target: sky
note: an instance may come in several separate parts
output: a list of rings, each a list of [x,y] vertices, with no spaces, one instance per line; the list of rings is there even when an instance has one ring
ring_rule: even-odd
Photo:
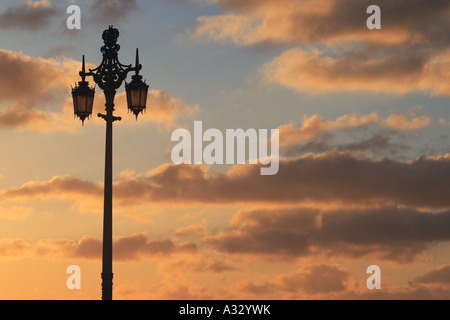
[[[450,119],[450,1],[396,0],[387,1],[345,0],[71,0],[5,0],[0,6],[0,299],[100,299],[105,129],[104,121],[94,116],[83,124],[73,114],[71,88],[78,80],[83,54],[90,69],[101,63],[102,32],[111,25],[119,29],[120,62],[131,65],[138,47],[143,75],[150,87],[146,112],[136,120],[128,111],[123,87],[117,92],[115,114],[124,120],[114,123],[114,299],[445,299],[450,298],[450,145],[449,141]],[[204,129],[279,129],[280,167],[277,175],[261,176],[260,165],[174,164],[171,158],[173,130],[182,128],[193,132],[194,121],[202,121]],[[81,8],[81,30],[68,30],[66,8],[73,4]],[[73,264],[81,268],[81,290],[68,290],[66,269]],[[369,290],[366,285],[368,265],[381,267],[381,290]],[[381,30],[368,30],[366,8],[377,4],[381,10]],[[93,115],[104,111],[104,96],[97,87]]]

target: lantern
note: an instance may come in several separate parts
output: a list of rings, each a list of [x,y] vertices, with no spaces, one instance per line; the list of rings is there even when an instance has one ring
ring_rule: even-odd
[[[73,102],[74,108],[74,114],[81,119],[83,126],[85,119],[91,116],[92,112],[95,93],[95,89],[89,87],[89,82],[86,83],[84,73],[85,69],[85,65],[84,56],[83,57],[83,69],[81,73],[82,79],[75,88],[72,89]]]
[[[141,67],[139,63],[139,54],[137,49],[136,56],[136,64],[135,71],[136,69],[136,74],[132,76],[132,80],[130,83],[126,83],[126,93],[127,97],[128,109],[133,112],[137,119],[138,115],[146,109],[148,90],[149,86],[144,82],[142,80],[142,76],[139,75],[139,71]]]

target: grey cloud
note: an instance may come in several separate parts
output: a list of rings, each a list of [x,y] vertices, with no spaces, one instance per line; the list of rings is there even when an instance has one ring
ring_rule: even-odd
[[[91,7],[92,10],[89,22],[94,23],[99,23],[107,25],[115,24],[121,20],[127,18],[130,13],[134,11],[139,10],[139,6],[136,0],[96,0],[92,2]]]
[[[33,2],[29,1],[21,2],[21,4],[10,7],[0,14],[0,27],[4,29],[19,29],[31,31],[46,28],[57,14],[60,13],[58,9],[53,6],[50,2],[44,0],[42,1]]]
[[[258,256],[277,256],[289,259],[317,255],[323,255],[329,257],[359,258],[370,256],[385,260],[401,263],[411,262],[425,253],[428,248],[435,243],[450,241],[450,232],[447,227],[450,222],[450,212],[433,213],[429,212],[422,212],[415,209],[386,208],[382,209],[340,209],[329,212],[322,212],[317,209],[294,208],[292,209],[252,210],[239,213],[233,220],[229,230],[214,236],[208,237],[204,241],[219,251],[231,254],[242,254]]]
[[[186,243],[182,244],[176,243],[169,239],[152,241],[144,234],[136,234],[131,236],[121,237],[114,239],[113,248],[113,252],[114,260],[123,262],[136,261],[155,257],[168,256],[177,253],[195,253],[197,249],[196,243]],[[28,244],[34,254],[43,258],[81,258],[91,260],[101,260],[102,241],[88,236],[84,236],[78,241],[59,239],[46,239],[40,240],[34,245]]]
[[[440,157],[424,157],[409,161],[400,161],[387,159],[375,160],[350,152],[340,152],[336,150],[317,155],[309,154],[294,160],[281,160],[279,173],[274,176],[261,176],[258,165],[250,165],[233,169],[224,173],[209,174],[204,166],[178,165],[165,165],[145,175],[115,182],[115,200],[118,206],[136,206],[158,202],[176,205],[209,204],[273,204],[296,205],[304,203],[330,203],[373,206],[382,203],[396,204],[412,207],[427,207],[439,209],[450,208],[450,200],[448,196],[450,188],[450,156]],[[54,197],[69,199],[75,194],[82,194],[92,198],[98,198],[101,193],[100,185],[71,177],[57,177],[48,181],[32,183],[0,192],[0,200],[17,198]],[[93,189],[94,193],[86,194],[87,188]],[[283,241],[283,234],[278,241]]]
[[[396,154],[405,152],[408,148],[407,146],[392,142],[392,136],[395,134],[385,131],[375,133],[370,137],[357,141],[344,144],[333,143],[331,134],[317,138],[311,141],[305,143],[289,146],[284,148],[284,154],[287,156],[292,157],[311,152],[314,153],[323,153],[335,149],[341,151],[366,151],[377,152],[377,155],[384,154],[394,155]]]
[[[438,283],[443,283],[450,284],[450,265],[446,265],[430,271],[423,275],[417,278],[414,282],[417,283],[427,284]]]

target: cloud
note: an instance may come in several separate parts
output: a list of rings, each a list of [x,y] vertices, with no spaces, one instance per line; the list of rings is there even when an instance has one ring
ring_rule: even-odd
[[[450,87],[448,83],[450,61],[447,36],[444,30],[449,23],[450,3],[444,0],[437,0],[431,5],[425,0],[396,0],[382,3],[382,30],[373,31],[366,28],[366,9],[374,3],[368,0],[330,0],[322,1],[320,7],[313,1],[270,0],[256,1],[247,1],[221,0],[219,2],[225,12],[220,15],[198,17],[196,26],[191,34],[196,38],[205,38],[221,43],[231,43],[242,46],[273,45],[283,44],[291,47],[273,60],[265,64],[260,70],[264,83],[281,85],[302,92],[326,93],[338,91],[360,91],[383,92],[402,94],[413,91],[420,91],[434,95],[450,95]]]
[[[72,133],[80,129],[79,121],[74,121],[72,101],[70,90],[70,85],[80,80],[78,74],[81,66],[81,62],[62,57],[57,60],[31,57],[18,52],[4,50],[0,50],[0,129],[17,130],[29,130],[41,132],[67,131]],[[140,118],[167,128],[175,127],[181,118],[191,116],[200,110],[198,106],[190,106],[186,103],[173,97],[167,90],[150,90],[148,97],[148,114]],[[120,112],[127,113],[127,107],[126,96],[124,92],[117,95],[115,102]],[[94,111],[104,111],[104,94],[98,94],[95,100]],[[134,124],[134,117],[130,117],[125,122]],[[96,123],[102,123],[99,119]]]
[[[387,153],[391,155],[403,153],[409,148],[404,145],[392,142],[393,134],[392,132],[384,131],[374,133],[374,134],[367,138],[363,138],[357,141],[338,144],[328,142],[333,138],[327,136],[304,143],[300,143],[287,147],[284,151],[287,156],[295,156],[307,153],[321,153],[326,152],[329,150],[350,151],[361,152],[376,152],[377,157],[383,156]]]
[[[181,117],[190,117],[195,114],[199,111],[199,106],[190,106],[186,104],[186,103],[171,96],[171,94],[165,90],[150,90],[148,98],[149,114],[148,116],[150,121],[155,121],[164,124],[166,127],[171,128],[177,126],[177,120]]]
[[[190,225],[186,227],[182,227],[177,229],[174,234],[177,236],[182,237],[197,236],[202,237],[200,236],[204,236],[208,233],[207,226],[204,224],[197,224],[195,225]]]
[[[351,287],[353,279],[350,278],[350,275],[342,266],[333,264],[323,264],[317,263],[301,267],[291,272],[280,274],[273,279],[264,281],[257,283],[247,280],[241,281],[233,285],[233,289],[238,292],[258,296],[275,296],[279,299],[304,299],[332,297],[348,292]]]
[[[210,285],[200,285],[182,278],[176,274],[165,275],[163,280],[155,284],[151,284],[147,286],[143,287],[143,283],[138,281],[119,284],[115,285],[115,297],[120,300],[191,300],[210,300],[215,298]]]
[[[192,282],[174,277],[166,277],[165,279],[158,283],[143,287],[141,282],[129,282],[115,285],[114,297],[120,300],[187,300],[210,300],[215,298],[211,291],[209,286],[202,286]]]
[[[319,223],[317,211],[305,209],[299,214],[298,209],[262,210],[241,211],[234,216],[230,223],[231,230],[218,235],[206,238],[205,242],[211,245],[218,250],[229,253],[237,252],[251,254],[271,254],[283,256],[301,256],[311,254],[306,236],[310,231],[315,229]]]
[[[443,286],[427,286],[423,285],[413,286],[403,285],[390,288],[386,288],[382,290],[374,290],[374,292],[360,291],[351,291],[334,298],[334,299],[351,300],[447,300],[450,293],[450,288]]]
[[[395,0],[382,4],[382,32],[372,32],[366,28],[366,10],[373,2],[366,0],[328,0],[322,1],[320,7],[313,1],[272,0],[252,1],[220,0],[221,5],[225,13],[221,15],[200,17],[194,35],[199,36],[205,36],[217,41],[229,41],[244,45],[250,45],[260,42],[284,42],[300,44],[309,44],[319,42],[366,41],[391,44],[408,42],[412,39],[423,42],[430,41],[441,43],[446,43],[446,37],[441,28],[431,28],[430,22],[440,26],[445,26],[448,21],[449,4],[444,0],[438,0],[431,5],[426,0],[417,0],[412,3],[405,0]]]
[[[32,244],[20,239],[4,239],[0,241],[0,258],[31,256],[36,258],[53,259],[83,259],[100,261],[102,252],[102,241],[88,236],[83,236],[80,240],[56,239],[40,239],[36,243]],[[144,259],[151,259],[155,257],[159,258],[178,253],[195,253],[198,247],[193,243],[174,243],[171,239],[161,240],[149,240],[144,233],[128,236],[115,238],[113,242],[113,252],[114,260],[120,262],[125,262],[138,261]]]
[[[174,253],[192,253],[197,251],[197,245],[193,243],[183,243],[177,244],[169,239],[158,241],[148,241],[146,234],[137,234],[132,236],[119,238],[115,241],[114,246],[115,247],[114,256],[118,261],[135,261],[145,257],[149,257],[161,255],[170,255]]]
[[[408,114],[401,114],[392,110],[391,114],[383,122],[386,126],[395,129],[403,131],[408,130],[413,130],[422,128],[427,127],[432,123],[430,117],[424,114],[421,106],[413,110],[409,111]]]
[[[32,214],[33,210],[31,207],[15,206],[9,207],[11,208],[0,207],[0,218],[4,218],[10,220],[15,220],[24,221]]]
[[[233,291],[236,292],[242,292],[247,295],[248,294],[254,295],[258,296],[271,294],[276,291],[276,288],[273,283],[267,282],[260,284],[247,280],[243,280],[233,285]]]
[[[336,265],[316,264],[307,266],[290,273],[279,276],[275,283],[280,287],[281,290],[291,292],[297,292],[299,289],[304,291],[309,294],[319,294],[334,292],[343,292],[346,288],[346,283],[349,278],[349,274],[341,267]]]
[[[295,159],[281,159],[279,173],[274,176],[260,176],[259,165],[237,165],[222,173],[209,173],[207,165],[180,165],[166,164],[145,174],[126,179],[119,180],[114,183],[115,202],[118,207],[144,206],[149,204],[162,203],[178,206],[185,206],[199,204],[256,204],[273,205],[306,204],[344,206],[374,206],[381,203],[401,205],[413,207],[426,207],[438,209],[450,208],[450,201],[448,197],[449,182],[446,178],[450,173],[450,155],[434,157],[423,157],[408,161],[403,161],[386,159],[374,160],[362,154],[348,151],[342,152],[334,150],[317,155],[307,154]],[[82,195],[83,201],[93,200],[97,202],[102,198],[102,184],[67,176],[53,178],[47,181],[26,183],[20,187],[0,191],[0,201],[15,199],[58,198],[69,200],[77,199],[73,195]]]
[[[49,0],[32,1],[28,0],[26,1],[22,1],[20,4],[9,7],[4,12],[0,14],[0,27],[3,29],[16,29],[29,31],[33,31],[46,28],[54,17],[58,14],[58,11]]]
[[[19,257],[29,253],[32,249],[31,245],[26,242],[26,241],[19,239],[3,239],[1,240],[0,241],[0,257],[7,259]]]
[[[172,94],[166,90],[155,90],[149,90],[147,101],[147,109],[145,113],[139,117],[139,122],[149,122],[158,124],[162,129],[172,129],[179,126],[179,121],[182,119],[188,118],[199,112],[199,105],[190,106],[185,102],[172,96]],[[115,101],[117,108],[117,112],[123,114],[128,113],[126,95],[125,91],[117,95]],[[103,94],[98,94],[95,99],[94,110],[104,110],[104,106],[105,102]],[[131,125],[135,125],[135,116],[124,118],[124,122]]]
[[[228,272],[235,272],[238,270],[224,261],[221,260],[206,258],[195,255],[189,257],[184,257],[181,259],[171,260],[162,264],[161,269],[163,273],[170,274],[201,273],[213,273],[218,274]]]
[[[73,118],[73,111],[68,111],[70,104],[70,85],[76,77],[79,66],[79,62],[65,58],[59,60],[35,58],[13,51],[0,50],[0,129],[32,130],[41,132],[62,131],[74,131]],[[62,112],[67,114],[66,118]]]
[[[0,111],[0,127],[5,128],[11,129],[24,128],[29,128],[33,127],[38,129],[50,125],[50,121],[47,117],[44,112],[37,110],[27,110],[15,107],[9,107]]]
[[[291,272],[279,274],[273,279],[266,279],[258,282],[247,280],[240,281],[232,286],[234,294],[241,294],[248,299],[249,294],[254,296],[258,299],[275,296],[279,299],[290,300],[295,299],[336,300],[447,300],[450,292],[450,288],[446,282],[439,282],[423,284],[413,284],[391,285],[384,283],[381,290],[368,290],[365,285],[365,281],[351,277],[349,272],[340,265],[332,264],[323,264],[317,263],[301,267]]]
[[[446,80],[449,75],[445,70],[449,70],[450,62],[448,49],[431,55],[412,48],[389,48],[389,50],[368,48],[364,48],[357,51],[348,52],[335,56],[319,51],[308,52],[303,49],[295,48],[286,51],[272,61],[265,64],[260,70],[263,82],[269,84],[278,84],[301,92],[320,93],[343,91],[357,91],[388,92],[398,94],[404,94],[411,91],[421,91],[436,95],[450,95],[450,88]]]
[[[444,119],[445,118],[440,118],[438,121],[439,124],[445,126],[450,127],[450,122]]]
[[[175,278],[168,277],[161,282],[150,287],[144,295],[148,297],[147,299],[160,300],[210,300],[214,298],[209,287],[199,285],[183,280]],[[151,292],[150,294],[147,292]]]
[[[3,192],[4,200],[12,197],[20,199],[35,198],[40,198],[51,197],[56,194],[60,197],[68,199],[74,195],[81,195],[99,197],[103,196],[103,189],[100,183],[95,184],[88,181],[67,176],[63,177],[57,177],[45,182],[28,182],[24,184],[18,189],[10,189]]]
[[[427,248],[438,242],[445,242],[450,240],[450,233],[445,227],[450,221],[450,212],[433,213],[420,211],[416,209],[391,207],[387,208],[363,209],[345,209],[325,210],[305,208],[256,209],[238,212],[233,218],[228,230],[205,238],[205,243],[223,253],[254,256],[263,258],[270,256],[289,259],[312,256],[317,257],[324,257],[356,259],[364,257],[370,257],[400,263],[408,263],[425,257]]]
[[[91,4],[91,16],[89,21],[93,23],[107,24],[110,25],[115,24],[120,21],[127,18],[131,12],[139,10],[139,6],[136,0],[94,0]]]
[[[172,165],[164,165],[143,177],[132,180],[116,182],[115,188],[118,201],[128,199],[130,204],[134,201],[142,200],[171,203],[208,203],[212,204],[217,203],[267,203],[278,204],[314,202],[360,204],[372,204],[382,202],[394,203],[412,206],[427,206],[437,208],[447,208],[450,204],[447,196],[448,184],[444,178],[450,169],[450,156],[421,158],[405,162],[387,159],[375,160],[350,152],[331,151],[318,155],[309,154],[294,160],[283,159],[280,163],[280,172],[272,177],[259,176],[258,166],[235,166],[225,173],[208,175],[206,166]]]
[[[421,129],[428,127],[432,124],[432,120],[423,110],[423,106],[418,106],[406,112],[402,113],[395,111],[390,111],[389,116],[383,117],[377,112],[373,112],[367,115],[361,115],[354,113],[344,115],[334,120],[324,118],[317,114],[310,116],[305,115],[300,125],[293,122],[279,126],[280,134],[280,144],[283,154],[293,157],[310,152],[315,153],[320,153],[335,149],[342,151],[368,151],[377,152],[377,155],[396,154],[404,152],[408,147],[392,141],[395,136],[400,136],[404,137],[406,132]],[[335,137],[339,138],[338,134],[348,132],[348,142],[331,142]]]
[[[415,283],[426,284],[432,284],[436,283],[440,284],[444,283],[446,284],[450,284],[450,265],[446,265],[430,271],[423,275],[419,277],[414,281]]]
[[[75,60],[64,59],[59,61],[51,59],[35,58],[28,56],[18,52],[4,50],[0,50],[0,70],[2,75],[0,79],[2,102],[18,101],[18,104],[28,102],[34,105],[38,102],[42,102],[43,98],[51,98],[53,90],[61,90],[65,88],[67,92],[67,86],[77,78],[77,71],[81,64]]]
[[[353,258],[358,258],[374,253],[382,259],[402,263],[406,263],[423,258],[428,248],[438,242],[446,242],[450,240],[450,234],[442,226],[450,220],[450,212],[431,213],[408,208],[383,208],[385,209],[358,210],[325,214],[322,218],[322,226],[316,236],[317,243],[326,255],[335,256],[342,255]]]
[[[373,123],[379,123],[379,117],[377,113],[374,112],[364,116],[360,116],[354,113],[345,115],[340,117],[334,121],[322,118],[319,114],[307,117],[305,114],[301,128],[295,128],[294,124],[292,123],[278,127],[280,131],[280,146],[283,147],[295,144],[302,141],[311,140],[320,136],[326,135],[336,130],[341,129],[345,130],[347,129],[361,127]]]

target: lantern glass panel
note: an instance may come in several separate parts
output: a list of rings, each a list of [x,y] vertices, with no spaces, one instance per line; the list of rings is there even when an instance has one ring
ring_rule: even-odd
[[[88,113],[92,113],[93,106],[94,96],[95,95],[91,95],[87,97],[87,111]]]
[[[78,102],[77,100],[78,109],[78,113],[85,113],[87,110],[87,97],[85,96],[80,96],[80,94],[77,98]]]
[[[137,88],[133,88],[131,91],[131,103],[132,107],[139,107],[140,105],[140,90]]]
[[[140,105],[145,108],[146,106],[147,101],[148,89],[147,87],[141,89],[141,93],[140,98],[141,98]]]

